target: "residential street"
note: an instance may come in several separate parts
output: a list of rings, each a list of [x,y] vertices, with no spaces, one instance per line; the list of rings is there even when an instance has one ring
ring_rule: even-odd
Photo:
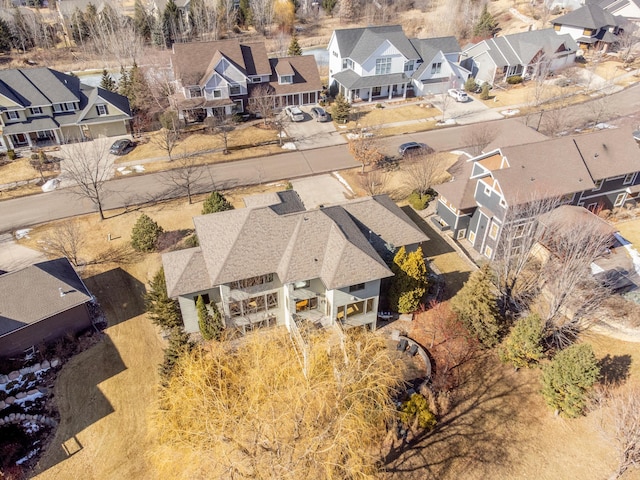
[[[304,177],[358,166],[349,153],[346,144],[330,147],[285,153],[264,158],[257,158],[202,167],[205,171],[195,191],[202,192],[244,185],[273,182],[278,180]],[[66,188],[47,193],[3,201],[0,202],[0,234],[44,222],[92,212],[94,208],[87,200],[74,195]],[[167,179],[167,173],[158,173],[116,179],[106,183],[105,208],[110,209],[183,194],[172,189]],[[467,125],[396,136],[383,139],[383,150],[389,154],[395,154],[400,144],[412,140],[426,143],[439,151],[458,149],[466,146],[470,132],[478,125]],[[621,92],[608,96],[606,111],[602,119],[628,117],[620,121],[634,124],[639,123],[640,85],[636,85]],[[571,119],[574,125],[582,125],[593,113],[593,108],[587,103],[565,108],[566,118]],[[522,117],[481,123],[490,127],[499,127],[502,132],[513,132],[516,136],[526,118]],[[536,123],[539,114],[535,114],[531,123]]]

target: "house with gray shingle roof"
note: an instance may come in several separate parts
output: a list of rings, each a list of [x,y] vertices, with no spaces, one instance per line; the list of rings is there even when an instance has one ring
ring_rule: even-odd
[[[574,64],[578,46],[570,35],[566,34],[559,35],[554,29],[544,29],[525,32],[486,39],[466,47],[461,54],[462,60],[461,64],[469,70],[478,83],[486,83],[493,84],[509,77],[518,75],[533,78],[540,74],[546,74]]]
[[[74,333],[91,327],[91,320],[87,304],[92,300],[92,296],[66,257],[35,264],[22,269],[0,275],[0,289],[3,293],[0,297],[0,356],[16,355],[31,347],[54,340],[68,333]]]
[[[344,204],[312,210],[305,209],[296,192],[288,191],[246,199],[246,208],[195,217],[193,222],[201,246],[164,254],[162,258],[168,295],[179,300],[186,332],[198,332],[198,323],[195,301],[201,295],[207,304],[215,303],[223,316],[226,327],[245,331],[262,326],[283,325],[288,327],[300,320],[307,320],[319,326],[329,326],[338,321],[346,327],[364,326],[371,329],[376,328],[381,280],[394,275],[386,264],[398,247],[416,248],[428,238],[400,208],[385,195],[357,199]]]
[[[640,22],[640,0],[603,0],[598,3],[604,10],[615,16],[623,17],[623,18],[636,23],[636,24]]]
[[[404,33],[400,25],[334,30],[328,46],[329,54],[329,85],[335,94],[341,93],[350,101],[371,101],[375,99],[399,97],[405,98],[409,92],[418,95],[443,93],[449,88],[461,87],[469,76],[469,72],[458,64],[460,47],[455,37],[444,37],[425,39],[409,39]]]
[[[315,58],[311,55],[275,58],[268,58],[264,42],[241,42],[237,39],[207,42],[173,43],[171,61],[177,86],[175,98],[181,117],[189,121],[200,121],[209,116],[213,116],[216,111],[226,114],[241,113],[246,110],[250,96],[255,88],[261,86],[267,90],[268,94],[273,96],[274,108],[280,108],[289,105],[303,105],[314,104],[318,102],[322,86]]]
[[[128,99],[124,96],[95,87],[82,84],[78,78],[47,68],[0,70],[0,120],[2,131],[0,138],[0,147],[4,149],[13,149],[21,147],[36,147],[107,136],[124,135],[128,133],[131,114]]]
[[[600,131],[573,137],[563,137],[494,149],[482,155],[464,161],[451,181],[434,187],[439,194],[434,222],[439,228],[450,230],[456,240],[466,239],[477,252],[493,260],[500,249],[500,238],[505,222],[509,222],[508,209],[517,208],[533,202],[559,198],[561,203],[583,207],[593,212],[620,207],[637,200],[640,189],[640,147],[634,140],[630,129],[621,128]],[[523,219],[531,224],[536,219]]]
[[[619,27],[623,25],[625,21],[622,17],[617,17],[597,4],[593,3],[587,3],[581,7],[566,14],[556,18],[552,22],[555,30],[560,34],[569,34],[576,41],[580,48],[586,50],[590,48],[603,48],[605,51],[609,45],[617,41],[617,35],[619,31]]]

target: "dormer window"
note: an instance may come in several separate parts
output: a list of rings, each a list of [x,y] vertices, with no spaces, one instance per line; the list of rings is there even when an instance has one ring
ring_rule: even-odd
[[[404,69],[405,72],[409,72],[413,71],[415,66],[415,61],[413,60],[409,60],[411,61],[405,62]]]
[[[261,83],[262,81],[261,77],[257,76],[259,77],[252,77],[250,78],[252,83]]]
[[[60,113],[61,112],[71,112],[75,111],[77,105],[72,102],[65,102],[67,103],[54,104],[53,106],[54,112]]]
[[[18,120],[20,117],[18,112],[16,111],[7,111],[6,114],[8,119],[11,120]]]
[[[40,107],[30,107],[30,114],[33,115],[42,115],[42,108]]]
[[[202,95],[202,91],[200,87],[198,86],[194,87],[189,87],[189,92],[190,98],[194,98],[201,97]]]
[[[279,76],[279,84],[292,84],[293,82],[293,75],[283,75]]]

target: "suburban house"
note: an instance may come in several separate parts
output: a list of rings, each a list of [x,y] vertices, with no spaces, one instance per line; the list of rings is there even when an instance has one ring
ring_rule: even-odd
[[[624,206],[627,202],[635,200],[640,190],[640,148],[633,138],[630,129],[620,128],[572,137],[561,137],[529,144],[498,148],[471,159],[463,159],[456,165],[454,178],[449,182],[434,187],[439,195],[434,223],[441,229],[450,229],[457,240],[467,240],[472,248],[489,259],[493,259],[499,244],[502,230],[510,210],[544,199],[560,199],[562,203],[584,207],[593,212]],[[532,219],[522,219],[526,223]]]
[[[92,296],[66,257],[35,264],[22,269],[0,275],[0,289],[3,293],[0,297],[0,356],[8,356],[20,354],[34,346],[54,340],[68,333],[76,333],[92,326],[89,310],[87,304],[92,300]]]
[[[404,33],[400,25],[334,30],[328,45],[329,55],[329,85],[335,94],[341,93],[350,101],[371,101],[375,99],[390,99],[394,97],[406,98],[409,92],[415,95],[440,94],[451,88],[461,88],[469,76],[469,72],[457,63],[461,48],[454,37],[445,37],[425,39],[409,39]]]
[[[602,0],[599,4],[604,10],[615,16],[623,17],[623,18],[636,23],[640,22],[640,0]]]
[[[177,85],[175,101],[181,117],[191,121],[200,121],[218,111],[227,114],[244,112],[253,90],[263,85],[274,98],[274,107],[315,104],[319,101],[322,86],[314,56],[298,56],[269,59],[263,42],[243,43],[236,39],[210,42],[178,43],[174,44],[171,60]]]
[[[299,322],[309,321],[319,327],[330,327],[338,322],[346,328],[361,326],[372,330],[376,328],[381,280],[394,275],[386,264],[400,245],[413,250],[428,239],[404,212],[386,195],[363,198],[339,205],[307,211],[294,190],[245,198],[246,208],[195,217],[193,222],[201,246],[164,254],[162,258],[168,295],[179,300],[186,332],[197,332],[199,328],[195,304],[198,296],[202,296],[206,304],[214,303],[223,315],[225,326],[243,332],[261,327],[283,325],[290,330],[296,330]]]
[[[509,77],[518,75],[528,78],[533,78],[539,75],[545,75],[571,65],[574,63],[578,46],[572,37],[567,34],[558,34],[552,29],[543,29],[496,37],[480,41],[465,48],[461,54],[461,65],[469,70],[478,83],[499,83]]]
[[[569,34],[577,43],[581,49],[586,50],[590,48],[601,48],[605,50],[609,47],[609,45],[616,42],[619,28],[624,22],[623,18],[617,17],[597,4],[593,3],[587,3],[581,7],[562,16],[555,18],[552,22],[555,30],[560,34]]]
[[[36,147],[107,136],[124,135],[128,133],[131,114],[128,100],[124,96],[95,87],[82,84],[78,78],[47,68],[36,68],[32,69],[12,69],[0,70],[0,97],[1,149],[13,149],[21,147]]]

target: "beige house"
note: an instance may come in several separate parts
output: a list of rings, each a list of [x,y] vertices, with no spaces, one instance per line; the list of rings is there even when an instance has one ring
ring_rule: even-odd
[[[9,69],[0,71],[0,123],[1,127],[0,148],[4,150],[25,147],[37,147],[96,138],[102,136],[115,136],[128,134],[131,115],[128,99],[124,96],[95,87],[82,84],[78,78],[47,68],[35,68],[33,69]]]
[[[163,254],[163,261],[168,295],[179,300],[186,332],[198,332],[198,320],[195,304],[199,295],[209,304],[214,303],[223,315],[225,326],[242,332],[266,326],[283,325],[295,332],[302,323],[309,322],[319,327],[329,327],[338,323],[345,328],[355,327],[376,328],[381,280],[393,275],[386,262],[400,245],[415,248],[428,238],[399,207],[385,195],[357,199],[340,205],[306,211],[295,190],[246,198],[247,208],[194,217],[194,225],[201,246]]]

